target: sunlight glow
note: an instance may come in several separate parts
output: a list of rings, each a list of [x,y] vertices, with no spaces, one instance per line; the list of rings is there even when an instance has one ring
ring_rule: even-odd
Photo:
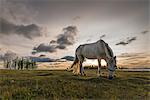
[[[105,60],[103,58],[101,61],[101,66],[106,66],[107,65]]]
[[[98,66],[98,61],[96,60],[92,60],[86,59],[86,61],[82,64],[87,65],[93,65]],[[102,59],[101,62],[101,66],[106,66],[106,61]]]

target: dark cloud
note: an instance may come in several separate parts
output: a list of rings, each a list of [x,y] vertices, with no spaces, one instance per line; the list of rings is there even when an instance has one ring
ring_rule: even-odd
[[[19,23],[23,24],[21,23],[27,24],[35,22],[36,17],[38,13],[38,10],[34,10],[33,7],[33,5],[29,5],[29,0],[24,0],[26,1],[22,0],[20,1],[18,0],[1,0],[1,9],[0,11],[2,11],[1,13],[3,18],[4,18],[14,23],[21,24]]]
[[[51,40],[50,43],[51,44],[56,43],[56,41],[55,40]]]
[[[136,40],[136,37],[131,37],[133,38],[128,38],[127,42],[128,44],[131,43],[131,42]]]
[[[63,31],[64,33],[57,36],[56,43],[57,41],[57,47],[55,48],[61,49],[65,49],[67,46],[72,45],[75,43],[75,36],[77,35],[77,31],[78,31],[76,26],[69,26],[65,28],[63,28]]]
[[[16,34],[21,35],[27,38],[32,39],[32,38],[41,36],[42,30],[42,28],[41,28],[35,24],[25,25],[17,25],[4,19],[5,18],[0,18],[0,28],[1,26],[0,30],[0,34],[5,34],[3,35],[12,34]]]
[[[75,21],[81,19],[81,17],[80,16],[76,16],[72,19]]]
[[[32,54],[35,54],[39,52],[48,52],[52,53],[57,51],[57,49],[66,49],[67,46],[72,45],[75,43],[75,37],[77,34],[77,27],[75,26],[69,26],[65,28],[63,28],[63,32],[65,33],[58,35],[56,40],[51,40],[49,44],[50,45],[40,44],[39,46],[35,47],[34,48]]]
[[[11,51],[8,51],[4,54],[3,59],[7,60],[11,60],[16,58],[18,55],[15,53]]]
[[[124,46],[131,43],[131,42],[136,40],[136,37],[132,37],[130,38],[128,37],[126,41],[121,41],[118,43],[115,44],[118,45],[124,45]]]
[[[117,45],[127,45],[129,43],[122,41],[116,44]]]
[[[32,39],[32,38],[41,36],[41,31],[40,27],[34,24],[29,24],[31,25],[23,26],[25,25],[17,26],[16,33],[19,34],[20,34],[28,38]]]
[[[34,54],[40,52],[50,52],[51,53],[56,52],[56,46],[54,45],[47,45],[43,43],[38,46],[33,48],[34,51],[31,53]]]
[[[100,40],[101,39],[107,36],[104,34],[100,36]]]
[[[74,42],[75,38],[75,37],[77,33],[77,27],[75,26],[69,26],[65,28],[63,28],[63,31],[64,33],[57,36],[57,40],[56,40],[59,45],[65,45],[63,46],[69,45],[73,45],[75,41]]]
[[[38,56],[40,57],[46,57],[46,55],[42,54],[40,55]]]
[[[61,49],[65,49],[67,47],[64,45],[59,45],[55,48]]]
[[[104,34],[100,36],[100,40],[101,39],[105,37],[107,36]],[[87,42],[91,41],[91,37],[88,37],[90,38],[86,40]]]
[[[140,32],[143,34],[146,34],[150,31],[145,30],[145,31]]]
[[[0,34],[5,34],[14,33],[17,26],[10,22],[2,18],[0,18]]]
[[[38,52],[35,51],[37,50],[33,51],[32,50],[31,54],[34,55]],[[34,48],[35,48],[35,47],[34,46]],[[33,50],[34,50],[34,49],[33,48]]]

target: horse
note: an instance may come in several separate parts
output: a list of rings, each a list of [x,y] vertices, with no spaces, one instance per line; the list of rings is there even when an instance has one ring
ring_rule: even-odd
[[[73,71],[73,73],[79,75],[77,74],[84,75],[85,75],[84,70],[82,66],[82,62],[83,63],[85,58],[90,59],[97,59],[98,61],[98,68],[97,75],[100,76],[101,63],[101,59],[104,59],[106,61],[108,68],[109,75],[109,79],[112,79],[113,78],[113,74],[116,68],[117,68],[116,63],[116,55],[115,57],[111,48],[109,46],[104,40],[101,39],[96,42],[88,44],[84,44],[79,46],[78,47],[75,52],[75,59],[73,63],[69,69],[74,68]]]

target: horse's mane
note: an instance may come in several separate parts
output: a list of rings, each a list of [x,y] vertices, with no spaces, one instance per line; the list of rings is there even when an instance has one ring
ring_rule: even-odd
[[[108,50],[110,56],[113,57],[113,52],[111,48],[110,48],[108,44],[106,44],[106,46]]]
[[[103,42],[105,45],[107,49],[110,56],[113,57],[113,52],[111,48],[109,46],[104,40],[100,39],[99,41]]]

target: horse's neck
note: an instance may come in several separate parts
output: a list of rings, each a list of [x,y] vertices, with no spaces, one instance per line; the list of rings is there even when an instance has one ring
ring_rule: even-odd
[[[112,50],[107,43],[106,43],[102,40],[101,39],[101,43],[102,41],[105,47],[105,51],[106,50],[105,52],[109,55],[107,56],[113,57],[113,51]]]
[[[108,46],[108,43],[106,46],[108,50],[110,56],[113,57],[113,53],[112,49]]]

